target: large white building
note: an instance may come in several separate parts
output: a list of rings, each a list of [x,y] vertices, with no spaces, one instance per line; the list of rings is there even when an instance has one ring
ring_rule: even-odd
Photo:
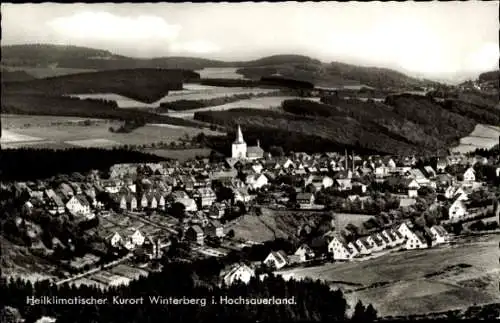
[[[243,137],[242,131],[240,126],[238,125],[236,138],[232,145],[232,159],[249,159],[251,160],[256,159],[263,158],[264,152],[261,147],[259,143],[255,146],[248,147]]]

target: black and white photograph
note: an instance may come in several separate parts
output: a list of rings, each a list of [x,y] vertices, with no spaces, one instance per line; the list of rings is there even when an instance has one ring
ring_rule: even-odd
[[[0,220],[1,294],[0,323],[326,322],[382,322],[500,320],[500,138],[499,1],[397,2],[289,2],[79,3],[1,3]]]

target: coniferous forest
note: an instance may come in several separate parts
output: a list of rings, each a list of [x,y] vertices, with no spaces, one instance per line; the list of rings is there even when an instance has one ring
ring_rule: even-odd
[[[6,305],[19,309],[20,314],[28,322],[33,322],[44,315],[56,318],[58,323],[95,322],[117,323],[136,322],[217,322],[221,321],[248,322],[319,321],[340,322],[349,320],[346,314],[348,306],[341,291],[331,291],[329,287],[323,283],[310,281],[285,281],[281,277],[271,275],[262,280],[255,278],[247,284],[236,284],[229,287],[204,284],[198,284],[198,277],[190,268],[190,264],[172,263],[163,268],[162,272],[151,274],[147,277],[133,282],[127,286],[113,288],[106,291],[91,287],[77,287],[65,285],[56,286],[47,282],[31,283],[12,280],[6,284],[2,283],[0,294],[2,295]],[[88,299],[92,297],[106,299],[109,305],[29,305],[26,300],[27,296],[55,296],[62,298],[82,297]],[[295,304],[277,305],[238,305],[221,303],[221,297],[230,299],[247,298],[269,298],[273,297],[282,299],[294,297]],[[154,296],[199,299],[206,299],[206,304],[174,305],[151,304],[149,296]],[[124,299],[144,297],[143,305],[113,304],[113,297]],[[373,321],[377,316],[371,305],[364,309],[363,322]]]

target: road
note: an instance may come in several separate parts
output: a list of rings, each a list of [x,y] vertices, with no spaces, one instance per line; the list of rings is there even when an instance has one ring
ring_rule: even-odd
[[[162,229],[169,231],[169,232],[174,234],[177,235],[178,233],[176,230],[162,224],[152,221],[141,215],[130,212],[126,212],[125,214],[130,217],[138,220],[144,223],[149,224]]]

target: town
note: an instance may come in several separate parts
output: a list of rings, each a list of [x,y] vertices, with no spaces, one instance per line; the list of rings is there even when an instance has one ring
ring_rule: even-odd
[[[50,179],[27,182],[2,183],[3,207],[16,215],[5,225],[7,238],[20,245],[29,246],[33,252],[54,266],[46,271],[57,284],[67,283],[105,288],[124,284],[161,268],[161,259],[172,258],[188,261],[213,257],[220,258],[245,249],[266,245],[266,239],[258,239],[260,227],[245,227],[242,218],[272,218],[287,221],[288,235],[276,235],[277,227],[271,228],[276,240],[285,241],[286,251],[278,243],[260,252],[256,259],[242,259],[231,264],[221,271],[220,282],[230,285],[237,281],[247,282],[256,275],[290,268],[328,263],[366,261],[388,253],[416,249],[438,248],[453,243],[455,236],[465,231],[499,232],[500,156],[489,156],[454,154],[431,161],[420,160],[415,156],[358,156],[354,152],[309,154],[298,152],[285,156],[274,157],[262,149],[258,141],[252,146],[247,146],[242,129],[238,126],[230,157],[219,160],[201,158],[184,162],[173,161],[137,164],[116,164],[107,171],[92,171],[86,174],[60,174]]]

